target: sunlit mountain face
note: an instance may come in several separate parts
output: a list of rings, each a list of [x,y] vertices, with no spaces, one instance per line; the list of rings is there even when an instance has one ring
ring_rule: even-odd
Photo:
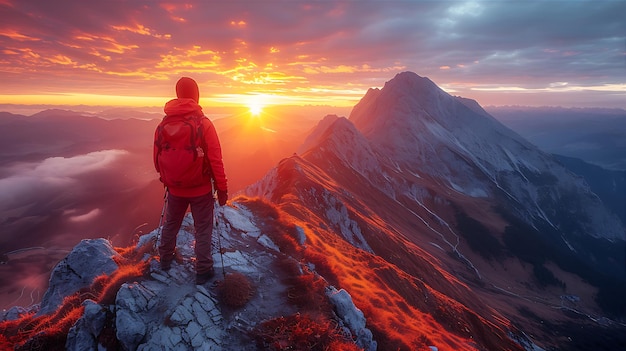
[[[507,335],[518,328],[531,336],[540,345],[562,349],[578,327],[594,332],[577,334],[578,340],[606,338],[607,345],[623,342],[611,329],[592,321],[605,317],[622,319],[625,312],[620,296],[626,289],[624,227],[616,215],[609,212],[578,176],[573,175],[551,157],[496,121],[475,102],[447,95],[429,80],[406,71],[387,83],[381,90],[373,89],[356,105],[349,119],[327,116],[298,150],[298,155],[282,161],[267,177],[247,189],[248,194],[267,198],[296,219],[306,223],[317,236],[310,245],[329,259],[339,285],[353,292],[357,305],[362,306],[374,330],[387,336],[390,348],[412,349],[427,337],[456,350],[470,349],[473,342],[488,350],[516,349]]]

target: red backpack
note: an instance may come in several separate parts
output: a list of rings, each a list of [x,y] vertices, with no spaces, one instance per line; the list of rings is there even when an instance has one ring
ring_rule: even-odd
[[[211,174],[206,153],[206,147],[204,139],[202,121],[203,116],[166,116],[156,129],[155,145],[158,149],[156,161],[161,181],[168,187],[186,188],[199,186],[211,181]]]

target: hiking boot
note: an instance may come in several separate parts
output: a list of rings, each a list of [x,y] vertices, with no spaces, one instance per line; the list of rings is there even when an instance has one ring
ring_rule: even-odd
[[[166,272],[170,270],[171,269],[172,261],[162,261],[161,260],[160,265],[161,270]]]
[[[164,257],[160,257],[160,266],[161,270],[166,272],[170,270],[173,260],[177,258],[176,256],[177,252],[175,251],[172,255],[168,255]]]
[[[198,274],[196,274],[196,285],[202,285],[206,283],[210,280],[215,276],[215,272],[214,268],[211,268],[210,270],[204,273]]]

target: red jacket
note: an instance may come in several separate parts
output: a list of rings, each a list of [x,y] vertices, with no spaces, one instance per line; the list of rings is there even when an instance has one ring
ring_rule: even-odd
[[[213,124],[207,117],[202,119],[203,133],[207,147],[206,153],[209,161],[216,188],[223,191],[227,191],[227,180],[224,169],[220,142]],[[196,103],[193,99],[181,98],[171,100],[165,104],[164,110],[166,117],[170,116],[187,115],[203,115],[202,107]],[[183,197],[192,197],[201,196],[210,193],[213,185],[209,182],[193,188],[183,188],[169,187],[168,190],[173,195]],[[158,173],[157,156],[158,148],[155,142],[153,153],[153,159],[155,167]],[[155,131],[155,141],[157,137],[157,131]]]

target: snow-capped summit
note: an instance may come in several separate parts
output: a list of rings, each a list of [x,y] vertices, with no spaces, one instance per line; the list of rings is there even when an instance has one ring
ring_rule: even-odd
[[[580,223],[578,234],[611,239],[626,239],[624,227],[614,215],[602,210],[602,204],[581,179],[567,170],[550,155],[543,152],[493,118],[474,101],[450,96],[428,79],[411,72],[405,72],[397,75],[380,90],[370,90],[351,112],[350,119],[366,138],[374,144],[376,150],[398,163],[403,170],[428,174],[446,183],[449,188],[467,195],[478,197],[509,197],[518,211],[532,225],[547,225],[557,228],[564,226],[563,217],[573,213],[586,219]],[[575,193],[580,202],[574,203],[564,200],[569,198]]]

